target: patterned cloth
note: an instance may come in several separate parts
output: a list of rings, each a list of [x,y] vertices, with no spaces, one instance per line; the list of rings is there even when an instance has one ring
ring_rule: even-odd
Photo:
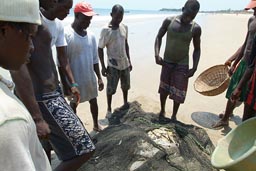
[[[85,153],[88,153],[95,150],[95,147],[88,133],[80,120],[67,103],[61,93],[59,89],[56,91],[38,96],[37,95],[37,100],[44,118],[49,125],[51,130],[51,132],[49,140],[52,147],[56,153],[59,159],[64,161],[81,155]]]
[[[248,90],[249,90],[248,93],[246,102],[249,106],[256,111],[256,69],[255,67],[254,72],[250,80]]]
[[[239,82],[243,76],[246,70],[247,66],[245,61],[243,60],[242,59],[238,66],[236,70],[233,74],[231,78],[231,80],[229,84],[229,86],[226,93],[226,98],[229,99],[232,93],[235,89],[237,86]],[[246,86],[244,86],[241,92],[240,98],[239,100],[240,102],[244,102],[246,99],[246,94],[248,87],[246,83]]]
[[[182,65],[173,63],[169,63],[165,62],[163,64],[161,73],[159,91],[157,91],[161,94],[168,94],[170,99],[172,99],[176,102],[180,103],[184,103],[186,95],[188,83],[188,77],[186,76],[188,72],[189,68],[189,66],[187,65]]]

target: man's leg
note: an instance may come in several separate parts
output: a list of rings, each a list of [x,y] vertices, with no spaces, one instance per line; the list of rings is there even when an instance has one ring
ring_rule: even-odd
[[[236,103],[233,103],[229,98],[226,105],[226,107],[224,115],[216,124],[212,125],[213,128],[220,128],[224,126],[228,126],[229,125],[229,121],[228,121],[231,114],[233,114],[233,111],[235,108]]]
[[[251,118],[255,116],[255,112],[256,112],[252,107],[251,109],[251,106],[246,103],[244,103],[244,112],[243,116],[242,121],[244,121]]]
[[[93,121],[93,126],[94,124],[93,130],[97,131],[101,131],[101,129],[98,124],[98,109],[97,98],[95,98],[90,100],[89,99],[90,106],[90,110],[92,115]]]
[[[123,96],[123,100],[124,104],[120,107],[120,110],[125,110],[129,109],[129,104],[127,98],[128,100],[128,90],[126,90],[122,89]]]
[[[91,158],[94,152],[95,151],[88,153],[87,153],[80,156],[74,158],[70,160],[64,161],[63,161],[58,165],[54,171],[75,171],[80,168],[83,164]]]
[[[173,113],[171,119],[173,120],[177,120],[176,116],[180,105],[181,104],[175,101],[173,101]]]
[[[112,101],[112,95],[107,94],[107,104],[108,106],[107,111],[111,113],[112,111],[111,105]]]
[[[128,67],[127,69],[120,71],[120,75],[121,87],[123,95],[123,102],[124,102],[123,106],[120,107],[121,110],[125,110],[129,109],[128,96],[128,91],[130,88],[130,70]]]
[[[168,94],[166,93],[160,93],[160,99],[161,111],[160,109],[159,117],[165,117],[165,109],[166,101]]]

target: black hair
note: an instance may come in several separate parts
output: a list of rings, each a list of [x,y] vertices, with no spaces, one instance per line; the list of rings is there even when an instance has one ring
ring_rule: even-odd
[[[117,4],[113,6],[112,9],[112,13],[115,13],[120,12],[124,13],[124,9],[121,5]]]
[[[187,1],[184,6],[184,8],[192,12],[198,12],[200,8],[200,5],[198,1],[196,0],[187,0]]]

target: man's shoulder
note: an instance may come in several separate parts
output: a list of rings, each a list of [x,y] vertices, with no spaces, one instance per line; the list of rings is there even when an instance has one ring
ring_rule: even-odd
[[[87,30],[87,36],[91,38],[95,39],[95,35],[94,32],[90,31],[92,30]]]
[[[201,26],[195,22],[193,20],[192,27],[193,27],[192,32],[194,35],[200,36],[202,31],[201,28]]]

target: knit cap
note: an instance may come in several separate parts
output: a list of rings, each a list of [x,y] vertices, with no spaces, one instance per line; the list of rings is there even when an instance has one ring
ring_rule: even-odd
[[[20,22],[23,22],[35,24],[41,24],[41,22],[39,14],[39,1],[37,0],[1,0],[0,11],[0,21]]]

